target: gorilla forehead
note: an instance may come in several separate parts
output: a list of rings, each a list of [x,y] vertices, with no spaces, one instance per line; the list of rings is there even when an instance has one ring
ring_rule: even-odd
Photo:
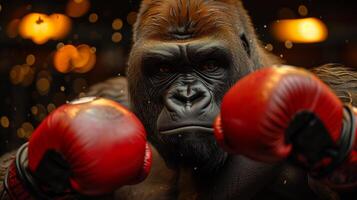
[[[231,12],[237,5],[238,0],[159,0],[144,0],[141,9],[142,16],[138,21],[136,28],[141,30],[137,30],[138,35],[134,36],[134,38],[152,37],[153,38],[168,38],[185,39],[191,37],[207,35],[213,32],[232,32],[233,26],[231,25],[238,22],[229,21],[232,19],[237,19],[236,12]]]

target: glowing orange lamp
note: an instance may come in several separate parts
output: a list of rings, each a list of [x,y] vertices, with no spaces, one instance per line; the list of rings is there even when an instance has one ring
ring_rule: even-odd
[[[96,60],[96,56],[95,54],[88,45],[83,44],[76,47],[72,45],[66,45],[57,50],[54,56],[54,65],[57,70],[62,73],[74,72],[81,73],[85,73],[89,71],[94,67]]]
[[[325,24],[320,20],[316,18],[305,18],[303,19],[296,19],[280,20],[272,25],[272,32],[275,38],[281,41],[289,41],[297,43],[310,43],[321,42],[327,39],[328,34],[328,30]]]
[[[31,13],[23,17],[19,25],[19,32],[22,37],[27,39],[31,39],[37,44],[42,44],[46,43],[50,39],[58,39],[62,38],[67,35],[70,29],[71,25],[71,21],[67,16],[60,14],[52,14],[50,17],[45,14],[37,13]]]

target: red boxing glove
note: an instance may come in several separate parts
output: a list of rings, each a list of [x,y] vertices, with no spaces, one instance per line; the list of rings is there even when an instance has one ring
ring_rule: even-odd
[[[10,168],[5,184],[9,194],[13,199],[47,199],[62,198],[67,195],[84,195],[91,196],[107,194],[124,185],[138,183],[146,177],[150,169],[151,163],[151,153],[146,138],[146,133],[143,126],[136,116],[114,101],[98,98],[84,98],[58,108],[43,121],[30,138],[29,143],[20,148],[17,154],[16,160]]]
[[[223,99],[221,107],[221,114],[217,118],[215,124],[215,135],[219,143],[227,150],[233,153],[241,154],[256,160],[267,162],[279,161],[289,157],[293,161],[307,168],[312,175],[322,176],[330,172],[343,162],[351,154],[354,134],[354,117],[351,109],[343,106],[341,102],[331,90],[321,81],[312,74],[305,70],[289,67],[274,67],[262,69],[243,78],[230,89]]]

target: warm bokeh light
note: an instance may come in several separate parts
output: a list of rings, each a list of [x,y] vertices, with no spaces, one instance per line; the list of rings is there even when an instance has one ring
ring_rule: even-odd
[[[64,45],[65,44],[61,42],[57,44],[56,47],[58,49],[62,48]]]
[[[61,14],[53,14],[49,16],[45,14],[37,13],[31,13],[23,17],[19,25],[19,32],[22,37],[27,39],[31,39],[37,44],[42,44],[46,43],[50,39],[61,39],[67,35],[71,27],[71,23],[70,19],[66,16]]]
[[[286,40],[284,44],[287,49],[291,49],[293,47],[293,43],[291,41],[287,40],[287,42]]]
[[[71,61],[72,57],[78,57],[78,52],[75,46],[71,45],[64,45],[63,47],[59,48],[56,52],[54,56],[54,65],[57,70],[62,73],[66,73],[70,71],[71,71]]]
[[[91,13],[89,16],[89,22],[94,23],[98,21],[98,15],[95,13]]]
[[[25,138],[25,136],[26,134],[24,129],[23,128],[19,128],[18,130],[17,128],[17,136],[20,138]]]
[[[112,24],[112,28],[115,30],[119,30],[123,27],[123,23],[121,19],[117,18],[118,19],[113,20]]]
[[[68,4],[67,2],[66,11],[67,15],[69,15],[71,17],[80,17],[87,13],[90,7],[90,3],[89,0],[69,0]]]
[[[74,72],[81,73],[85,73],[91,70],[94,66],[96,61],[96,57],[95,52],[88,45],[83,44],[76,47],[72,45],[65,45],[61,48],[57,50],[54,56],[54,65],[57,70],[62,73]]]
[[[52,39],[61,39],[65,37],[70,32],[71,26],[71,19],[65,15],[55,13],[57,14],[54,14],[50,15],[50,20],[51,18],[53,25],[54,23],[54,29]]]
[[[136,12],[130,12],[127,16],[127,21],[129,25],[132,25],[136,22],[137,16],[138,13]]]
[[[32,124],[28,122],[26,122],[22,124],[21,127],[24,133],[22,134],[24,134],[24,138],[28,139],[31,135],[34,130],[34,128]]]
[[[321,42],[327,39],[328,32],[327,27],[321,20],[314,18],[306,18],[302,19],[280,20],[272,25],[272,32],[275,38],[279,40],[284,42],[286,41],[290,41],[294,43],[308,43]]]
[[[304,5],[300,5],[298,8],[298,13],[302,16],[307,16],[308,14],[308,8]]]
[[[38,91],[40,95],[45,95],[49,92],[50,88],[50,81],[48,79],[44,78],[41,78],[37,80],[36,85],[37,91]]]
[[[43,44],[49,40],[52,37],[54,29],[53,24],[48,16],[44,14],[38,13],[33,13],[26,15],[21,21],[19,27],[19,32],[23,38],[31,39],[37,44]]]
[[[38,113],[38,107],[36,106],[32,106],[31,108],[31,112],[33,115],[37,115]]]
[[[47,105],[47,109],[48,113],[50,113],[56,109],[56,106],[52,103],[51,103]]]
[[[4,128],[8,128],[10,124],[10,122],[7,116],[2,116],[0,120],[1,126]]]
[[[31,66],[32,65],[35,63],[35,59],[36,60],[34,55],[33,54],[29,54],[26,58],[26,64]]]
[[[21,84],[23,86],[28,86],[33,82],[35,71],[34,73],[34,69],[27,64],[22,64],[24,65],[15,65],[10,71],[9,77],[12,84],[17,85]]]
[[[112,34],[112,41],[115,43],[117,43],[121,41],[122,39],[122,34],[118,32],[116,32]]]

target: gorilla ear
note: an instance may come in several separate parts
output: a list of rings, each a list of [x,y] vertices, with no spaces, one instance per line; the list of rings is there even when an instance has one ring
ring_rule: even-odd
[[[240,39],[243,46],[249,58],[250,56],[251,58],[251,50],[250,45],[245,34],[243,32],[240,36]]]

